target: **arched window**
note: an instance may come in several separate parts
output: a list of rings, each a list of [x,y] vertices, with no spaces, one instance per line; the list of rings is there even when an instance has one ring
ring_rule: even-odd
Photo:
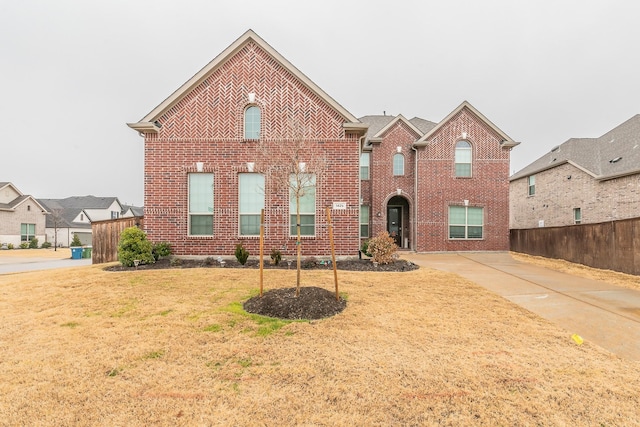
[[[404,175],[404,157],[402,154],[398,153],[393,156],[393,175],[396,176],[400,176]]]
[[[245,110],[244,117],[244,139],[251,140],[259,139],[260,137],[261,113],[260,108],[256,106],[250,106]]]
[[[472,163],[472,146],[468,141],[462,140],[456,143],[455,150],[455,177],[471,177]]]

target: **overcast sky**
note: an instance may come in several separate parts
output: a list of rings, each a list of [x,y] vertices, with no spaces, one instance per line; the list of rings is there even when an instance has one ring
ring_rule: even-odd
[[[640,1],[543,0],[375,1],[325,0],[310,2],[303,1],[119,0],[99,1],[85,0],[0,0],[0,181],[11,181],[24,193],[41,199],[84,195],[117,196],[122,203],[143,205],[143,139],[125,123],[138,121],[248,29],[254,31],[355,116],[386,113],[411,118],[416,116],[438,122],[466,99],[514,140],[523,142],[512,151],[512,174],[570,137],[598,137],[640,112]]]

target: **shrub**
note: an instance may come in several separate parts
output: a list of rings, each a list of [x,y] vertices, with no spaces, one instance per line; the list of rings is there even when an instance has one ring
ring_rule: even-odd
[[[70,247],[77,247],[82,246],[82,244],[78,235],[79,234],[74,234],[74,236],[72,242],[70,243]]]
[[[52,245],[51,242],[43,242],[41,246],[41,248],[46,249],[51,248]]]
[[[236,245],[235,254],[235,256],[238,261],[241,265],[245,265],[246,262],[249,256],[249,252],[245,249],[242,242]]]
[[[370,239],[368,245],[368,251],[371,255],[373,262],[376,262],[380,264],[387,264],[393,262],[395,254],[398,248],[393,238],[385,231],[379,233],[375,237]]]
[[[170,243],[166,242],[161,242],[157,243],[154,243],[152,247],[152,253],[155,260],[156,261],[157,261],[161,258],[159,257],[164,257],[168,256],[172,254],[172,249]]]
[[[7,245],[7,249],[14,249],[14,245],[12,243],[8,243]]]
[[[282,259],[282,255],[279,249],[272,249],[270,256],[271,259],[273,264],[277,266],[280,262]]]
[[[363,240],[361,247],[361,251],[365,256],[370,257],[372,256],[369,251],[368,249],[369,243],[369,239],[364,241]]]
[[[305,269],[309,269],[313,268],[318,264],[318,260],[314,257],[311,256],[306,258],[301,261],[301,268]]]
[[[151,242],[147,240],[146,233],[134,226],[127,228],[122,232],[118,246],[118,257],[122,265],[127,267],[131,267],[135,265],[134,260],[139,260],[140,263],[154,263],[155,261],[152,251],[153,247]]]
[[[18,246],[22,249],[26,249],[29,248],[29,243],[27,242],[23,242]]]
[[[38,239],[34,237],[29,242],[29,243],[28,247],[31,249],[37,249],[38,247]]]

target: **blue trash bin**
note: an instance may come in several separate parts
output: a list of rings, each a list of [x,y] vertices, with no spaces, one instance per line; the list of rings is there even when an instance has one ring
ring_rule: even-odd
[[[82,258],[83,248],[81,247],[71,247],[71,259],[80,259]]]

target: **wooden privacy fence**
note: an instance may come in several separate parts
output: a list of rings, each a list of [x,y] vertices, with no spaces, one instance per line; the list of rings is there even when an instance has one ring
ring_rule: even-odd
[[[597,268],[613,270],[636,275],[640,275],[640,218],[634,218],[602,223],[576,225],[561,227],[547,227],[531,229],[510,229],[510,247],[512,251],[551,258],[561,259]]]
[[[134,226],[143,227],[143,217],[127,217],[111,220],[105,220],[92,222],[92,263],[94,264],[118,261],[117,251],[120,235],[124,229]]]

